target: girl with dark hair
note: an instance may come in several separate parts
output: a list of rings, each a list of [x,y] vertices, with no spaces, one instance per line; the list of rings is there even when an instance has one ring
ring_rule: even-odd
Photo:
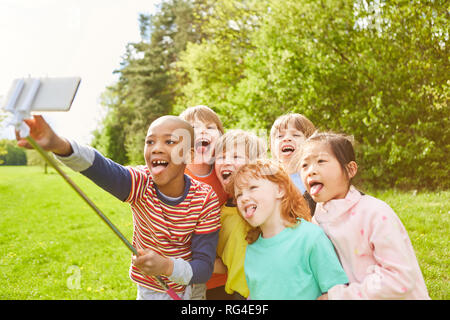
[[[356,175],[358,167],[355,161],[355,154],[351,138],[336,133],[316,133],[304,142],[300,163],[302,179],[308,191],[317,204],[313,221],[321,227],[334,244],[343,267],[350,281],[348,285],[340,284],[330,289],[321,299],[429,299],[425,283],[410,240],[402,223],[395,213],[385,202],[360,192],[351,184],[352,178]]]

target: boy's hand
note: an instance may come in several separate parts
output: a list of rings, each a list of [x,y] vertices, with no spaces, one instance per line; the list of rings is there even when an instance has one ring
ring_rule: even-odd
[[[143,250],[138,248],[138,256],[133,256],[132,261],[133,265],[134,265],[147,275],[151,276],[160,275],[170,276],[173,271],[173,262],[171,259],[164,257],[160,255],[154,251],[149,249]]]
[[[30,135],[44,150],[49,151],[61,156],[67,156],[73,153],[73,151],[69,142],[63,138],[59,137],[48,124],[41,115],[35,115],[33,119],[25,119],[24,122],[29,126],[30,130]],[[32,149],[32,147],[25,138],[20,137],[19,133],[16,130],[16,138],[18,142],[18,146],[23,148]]]

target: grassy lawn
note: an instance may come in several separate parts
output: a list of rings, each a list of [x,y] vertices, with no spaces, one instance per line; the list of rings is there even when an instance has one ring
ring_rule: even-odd
[[[136,299],[136,288],[128,276],[131,253],[72,189],[51,168],[48,174],[44,174],[41,167],[14,167],[0,166],[0,299]],[[450,191],[418,193],[388,190],[369,193],[387,202],[399,216],[408,231],[432,299],[450,299],[449,280],[449,237]],[[131,242],[132,232],[132,219],[129,207],[100,189],[86,178],[67,169],[68,173],[118,228]]]
[[[41,167],[0,167],[0,299],[136,299],[136,287],[128,276],[131,253],[111,231],[108,227],[53,169],[49,169],[49,174],[44,174]],[[132,235],[132,217],[129,207],[99,188],[86,178],[67,169],[69,175],[131,242]]]

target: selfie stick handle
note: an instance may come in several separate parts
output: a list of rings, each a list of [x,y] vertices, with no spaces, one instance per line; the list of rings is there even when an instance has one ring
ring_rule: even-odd
[[[83,199],[97,214],[131,251],[134,255],[138,255],[137,251],[124,236],[114,225],[86,195],[73,181],[59,166],[56,161],[45,152],[36,142],[32,137],[28,136],[27,135],[26,139],[41,155],[63,178]],[[161,286],[165,289],[167,294],[175,300],[181,300],[181,298],[176,294],[174,290],[167,285],[159,276],[155,276],[156,279]]]

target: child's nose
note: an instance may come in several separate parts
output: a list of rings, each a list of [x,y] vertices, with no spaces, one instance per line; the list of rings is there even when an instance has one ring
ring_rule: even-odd
[[[154,153],[158,153],[162,152],[162,143],[158,142],[155,142],[152,147],[151,152]]]
[[[312,164],[308,166],[307,173],[309,175],[313,175],[317,173],[317,166],[314,164]]]
[[[250,200],[249,193],[245,191],[243,191],[241,195],[241,200],[243,204],[247,203]]]
[[[223,162],[228,165],[232,164],[234,159],[233,157],[226,157]]]
[[[199,134],[207,132],[206,131],[206,127],[202,125],[198,126],[197,125],[196,129]]]

